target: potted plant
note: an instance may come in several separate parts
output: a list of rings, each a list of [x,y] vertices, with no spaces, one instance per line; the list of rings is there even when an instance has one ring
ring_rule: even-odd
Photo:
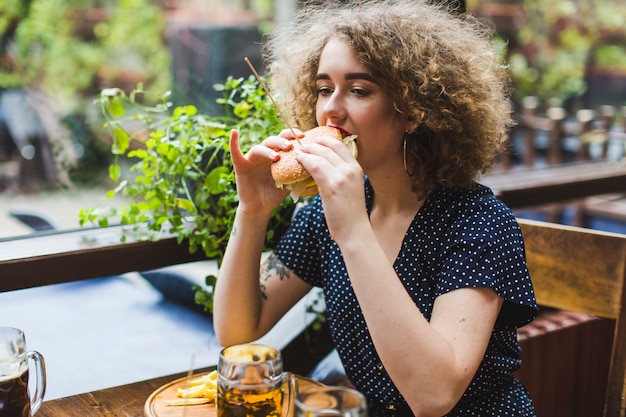
[[[104,206],[80,210],[80,224],[95,224],[105,228],[112,219],[121,219],[121,223],[134,225],[134,231],[142,231],[144,239],[157,239],[163,232],[174,233],[181,244],[186,244],[191,252],[203,251],[207,258],[216,259],[220,263],[231,231],[238,202],[235,180],[228,142],[231,129],[238,129],[242,132],[240,143],[244,152],[255,144],[284,128],[284,123],[260,84],[254,77],[246,79],[229,77],[226,83],[214,86],[223,96],[217,101],[224,109],[224,116],[210,116],[198,113],[197,108],[191,105],[174,107],[169,100],[169,94],[151,96],[140,86],[129,94],[118,88],[103,90],[98,101],[113,138],[112,154],[115,158],[109,169],[110,177],[118,185],[108,193],[109,198],[121,194],[131,199],[130,203],[123,207]],[[273,214],[266,238],[266,248],[271,249],[291,219],[294,204],[287,199]],[[208,276],[206,288],[196,287],[196,302],[212,310],[212,291],[216,276]],[[123,169],[126,158],[131,162],[130,170]]]

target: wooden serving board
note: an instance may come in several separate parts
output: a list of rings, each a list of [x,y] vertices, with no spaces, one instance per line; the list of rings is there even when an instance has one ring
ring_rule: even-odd
[[[217,410],[214,402],[200,405],[172,406],[165,405],[167,400],[177,399],[177,390],[180,388],[186,388],[188,379],[186,376],[166,384],[154,391],[147,399],[144,408],[145,417],[217,417]],[[313,386],[323,386],[323,384],[305,377],[297,376],[299,389],[301,391]],[[194,374],[194,378],[200,377],[205,374]]]

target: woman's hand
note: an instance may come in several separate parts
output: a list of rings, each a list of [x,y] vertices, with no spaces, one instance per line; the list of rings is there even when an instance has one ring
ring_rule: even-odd
[[[230,137],[230,150],[236,177],[237,189],[240,201],[240,209],[259,215],[263,213],[269,215],[284,199],[289,192],[277,188],[271,175],[270,164],[277,160],[281,157],[277,150],[287,150],[293,147],[289,138],[293,136],[290,130],[282,131],[279,136],[271,136],[264,140],[262,144],[254,145],[244,156],[239,146],[239,134],[238,130],[232,130]]]
[[[326,221],[332,236],[335,240],[339,240],[349,232],[353,223],[358,219],[367,220],[363,181],[363,170],[350,151],[342,142],[330,137],[320,137],[315,143],[305,144],[296,151],[296,158],[312,176],[316,183],[322,199]]]

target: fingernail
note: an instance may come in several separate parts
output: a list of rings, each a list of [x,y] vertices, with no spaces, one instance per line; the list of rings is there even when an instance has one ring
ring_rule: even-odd
[[[269,155],[270,159],[275,160],[279,157],[279,154],[276,152],[272,150],[273,151],[270,151]]]

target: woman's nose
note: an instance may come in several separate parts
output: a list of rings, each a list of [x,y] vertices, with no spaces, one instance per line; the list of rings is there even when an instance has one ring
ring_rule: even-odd
[[[342,100],[340,96],[336,90],[331,96],[327,97],[327,99],[323,101],[321,108],[322,113],[325,119],[335,120],[344,118],[346,114],[346,110]]]

